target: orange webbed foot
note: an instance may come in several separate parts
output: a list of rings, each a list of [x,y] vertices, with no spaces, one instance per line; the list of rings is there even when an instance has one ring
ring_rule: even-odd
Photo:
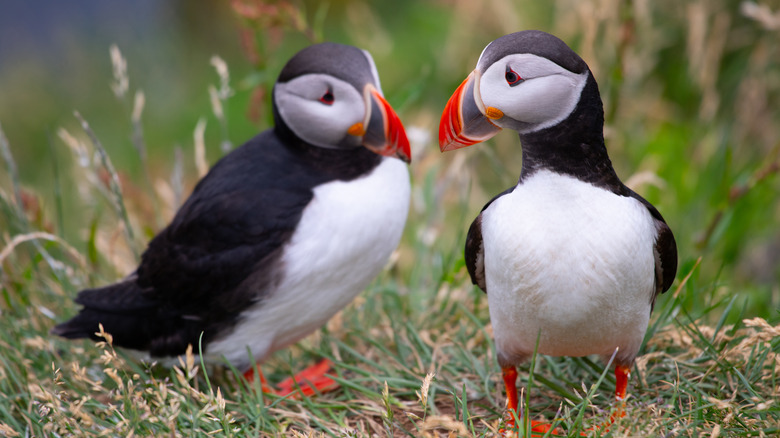
[[[328,359],[323,359],[318,363],[300,372],[293,377],[289,377],[278,384],[277,387],[280,395],[287,395],[297,391],[299,386],[304,396],[310,396],[315,394],[334,390],[338,387],[338,383],[330,377],[325,374],[332,369],[332,362]]]
[[[337,382],[325,374],[331,370],[332,364],[329,359],[323,359],[322,361],[300,372],[294,376],[286,378],[282,381],[274,388],[269,385],[261,371],[259,375],[261,383],[261,388],[263,392],[280,396],[286,396],[297,393],[301,394],[306,397],[319,393],[327,392],[336,389],[338,386]],[[254,368],[251,368],[244,373],[244,377],[249,383],[253,382],[255,377]]]
[[[542,437],[549,433],[549,436],[565,436],[560,434],[561,431],[555,428],[549,423],[541,421],[532,420],[530,423],[530,437]],[[503,436],[518,436],[518,429],[513,417],[511,420],[507,420],[505,424],[505,428],[499,429],[499,433]],[[525,426],[521,426],[522,429]]]

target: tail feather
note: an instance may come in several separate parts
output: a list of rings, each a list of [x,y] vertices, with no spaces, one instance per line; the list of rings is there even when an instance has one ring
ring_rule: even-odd
[[[154,300],[147,297],[143,292],[144,291],[137,283],[134,278],[99,288],[81,290],[74,301],[82,305],[86,308],[107,313],[116,314],[135,314],[156,307],[158,303]]]
[[[95,340],[102,340],[97,334],[102,323],[105,332],[112,334],[115,345],[142,350],[146,350],[158,330],[153,322],[156,318],[149,318],[150,314],[156,313],[158,307],[157,303],[143,294],[141,289],[134,280],[127,280],[100,288],[83,290],[78,295],[75,301],[84,306],[80,313],[71,319],[52,328],[51,333],[68,339],[89,338]]]

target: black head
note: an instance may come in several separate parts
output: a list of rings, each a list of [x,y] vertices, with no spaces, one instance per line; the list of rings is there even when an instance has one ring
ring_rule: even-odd
[[[536,30],[527,30],[505,35],[488,44],[485,48],[477,63],[477,68],[483,72],[490,66],[506,56],[514,54],[530,54],[545,58],[574,73],[579,74],[588,71],[588,66],[577,53],[570,49],[567,44],[555,36],[545,32]]]
[[[381,92],[380,82],[375,64],[369,53],[365,51],[352,46],[329,42],[325,42],[307,47],[301,50],[290,59],[280,72],[277,83],[285,83],[302,76],[310,74],[324,74],[343,80],[357,89],[361,89],[367,84],[372,83]]]

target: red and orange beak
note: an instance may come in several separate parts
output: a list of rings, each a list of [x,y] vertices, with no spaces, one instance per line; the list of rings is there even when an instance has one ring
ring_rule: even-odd
[[[495,135],[501,128],[492,123],[486,114],[478,90],[479,80],[481,76],[478,70],[474,70],[461,84],[447,102],[440,121],[439,130],[439,143],[441,152],[449,151],[473,145],[487,140]]]
[[[411,161],[410,145],[403,126],[397,114],[377,89],[369,83],[364,90],[364,94],[367,111],[365,120],[352,126],[348,132],[353,135],[363,137],[362,144],[371,151],[384,156],[394,156],[408,163]]]

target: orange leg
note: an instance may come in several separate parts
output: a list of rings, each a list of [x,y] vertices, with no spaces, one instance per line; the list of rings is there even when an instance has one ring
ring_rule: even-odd
[[[511,414],[512,412],[516,413],[519,419],[521,413],[518,410],[518,394],[516,384],[517,377],[518,375],[515,367],[502,368],[502,374],[505,386],[507,397],[507,407]],[[514,427],[514,416],[511,417],[511,427]]]
[[[615,397],[618,404],[618,410],[611,419],[613,423],[617,417],[625,417],[625,412],[623,408],[623,403],[626,397],[628,381],[630,377],[630,366],[616,365],[615,369],[616,385]]]
[[[522,419],[522,413],[518,409],[519,401],[516,383],[518,374],[514,366],[502,367],[502,376],[504,381],[507,398],[507,407],[508,411],[505,420],[507,431],[517,430],[516,419]],[[540,436],[535,434],[546,434],[552,427],[551,425],[536,421],[531,421],[531,431],[534,433],[533,436]],[[502,430],[501,433],[506,432]]]
[[[628,380],[630,377],[630,367],[621,365],[617,365],[615,369],[616,387],[615,396],[618,401],[621,401],[625,399]]]
[[[325,375],[331,368],[331,362],[327,359],[323,359],[322,361],[279,383],[276,389],[270,386],[260,370],[259,375],[262,392],[283,396],[288,395],[297,391],[299,386],[303,396],[311,396],[318,392],[326,392],[337,388],[338,384],[331,378]],[[244,377],[249,383],[253,382],[255,377],[254,368],[251,368],[244,373]]]
[[[630,377],[630,366],[616,365],[615,370],[616,385],[615,396],[617,404],[617,410],[610,416],[609,420],[603,422],[589,429],[590,431],[600,430],[604,433],[608,432],[613,424],[620,418],[625,417],[624,402],[626,397],[628,381]]]

